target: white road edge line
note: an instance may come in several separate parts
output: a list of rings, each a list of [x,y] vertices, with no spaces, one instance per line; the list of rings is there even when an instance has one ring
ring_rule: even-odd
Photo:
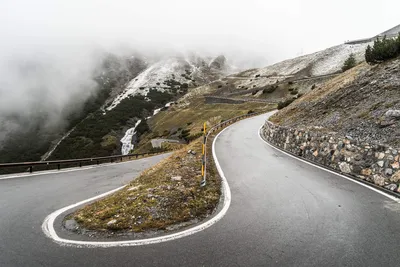
[[[398,203],[400,203],[400,199],[393,196],[384,192],[373,187],[358,181],[337,173],[328,169],[322,167],[309,162],[302,159],[294,156],[282,150],[275,147],[266,141],[261,137],[261,133],[262,127],[265,125],[263,125],[259,128],[258,133],[258,135],[261,140],[269,146],[278,151],[288,156],[296,159],[302,162],[312,166],[330,173],[338,176],[345,179],[360,185],[378,193]]]
[[[21,173],[13,175],[7,176],[0,176],[0,180],[14,179],[19,178],[25,178],[34,176],[45,175],[56,174],[72,172],[77,171],[81,171],[95,168],[99,168],[106,167],[112,165],[117,165],[131,163],[138,160],[143,160],[162,155],[165,155],[163,154],[160,154],[156,155],[144,158],[125,161],[126,162],[110,163],[102,163],[102,164],[83,167],[75,167],[69,168],[62,170],[40,171],[39,171],[35,173]],[[164,153],[166,154],[170,153],[169,151],[168,153]]]
[[[80,247],[113,247],[136,246],[154,244],[170,241],[187,236],[191,235],[206,229],[221,220],[228,211],[231,201],[231,191],[229,185],[215,153],[215,144],[220,134],[234,124],[232,124],[220,132],[215,138],[212,145],[212,154],[219,173],[222,179],[222,193],[224,197],[223,206],[221,210],[211,219],[201,224],[189,229],[168,235],[157,237],[137,240],[115,241],[105,242],[107,241],[81,241],[65,239],[58,236],[54,228],[54,221],[59,215],[69,210],[81,205],[95,200],[104,197],[124,188],[126,185],[102,194],[79,202],[60,209],[52,213],[46,217],[42,225],[42,230],[45,234],[48,237],[60,245]]]

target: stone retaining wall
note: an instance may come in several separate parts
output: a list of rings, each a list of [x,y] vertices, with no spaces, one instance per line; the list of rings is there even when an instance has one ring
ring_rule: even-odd
[[[395,149],[388,146],[375,144],[361,143],[349,137],[339,137],[332,133],[323,133],[315,131],[296,129],[280,126],[267,121],[261,130],[261,134],[264,139],[270,143],[286,151],[298,156],[317,163],[326,166],[343,173],[352,175],[380,186],[395,192],[399,192],[400,174],[399,164],[400,158],[399,149]]]

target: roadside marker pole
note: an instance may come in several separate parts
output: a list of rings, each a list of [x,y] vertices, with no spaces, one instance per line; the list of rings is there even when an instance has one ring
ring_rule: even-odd
[[[203,129],[203,133],[204,139],[203,137],[202,152],[202,176],[203,178],[200,184],[201,187],[204,187],[206,184],[206,138],[206,122],[204,122]]]

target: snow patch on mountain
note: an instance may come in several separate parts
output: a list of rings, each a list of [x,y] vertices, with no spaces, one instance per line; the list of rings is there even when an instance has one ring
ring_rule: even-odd
[[[246,72],[247,75],[254,75],[259,74],[263,76],[291,76],[304,70],[304,76],[317,76],[329,74],[340,71],[344,61],[348,58],[351,53],[355,54],[356,60],[362,62],[367,46],[372,43],[364,43],[362,44],[355,44],[351,45],[347,44],[338,45],[315,53],[283,61],[267,67]]]
[[[161,110],[161,108],[154,110],[153,115],[154,116],[160,112]]]
[[[122,100],[130,96],[141,95],[147,96],[148,92],[152,89],[160,91],[164,91],[169,88],[164,82],[171,80],[177,81],[182,84],[185,83],[192,87],[198,86],[220,78],[232,72],[234,68],[227,64],[224,56],[219,56],[215,58],[203,58],[196,55],[192,55],[184,57],[174,57],[161,60],[151,65],[134,79],[130,81],[122,93],[115,97],[111,104],[105,109],[109,111],[116,107]]]
[[[160,61],[152,65],[140,74],[128,84],[125,90],[115,98],[111,105],[106,109],[109,111],[116,107],[122,100],[130,96],[141,95],[145,95],[149,92],[150,88],[154,88],[160,91],[164,91],[164,87],[163,82],[170,79],[173,79],[181,83],[189,82],[188,80],[180,75],[187,70],[191,72],[194,70],[192,64],[191,66],[188,62],[181,59],[173,58]]]

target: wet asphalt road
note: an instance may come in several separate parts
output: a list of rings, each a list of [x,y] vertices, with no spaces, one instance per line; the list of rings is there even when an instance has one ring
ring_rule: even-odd
[[[128,181],[139,171],[145,167],[143,161],[148,164],[158,161],[153,158],[135,162],[55,175],[37,176],[31,178],[0,180],[0,266],[399,266],[400,204],[364,187],[291,158],[273,149],[260,140],[257,132],[267,115],[263,115],[235,123],[221,134],[216,143],[216,153],[232,192],[232,203],[225,217],[213,226],[199,233],[169,242],[138,247],[90,248],[64,247],[54,243],[41,232],[41,224],[46,216],[57,209],[115,188]]]

